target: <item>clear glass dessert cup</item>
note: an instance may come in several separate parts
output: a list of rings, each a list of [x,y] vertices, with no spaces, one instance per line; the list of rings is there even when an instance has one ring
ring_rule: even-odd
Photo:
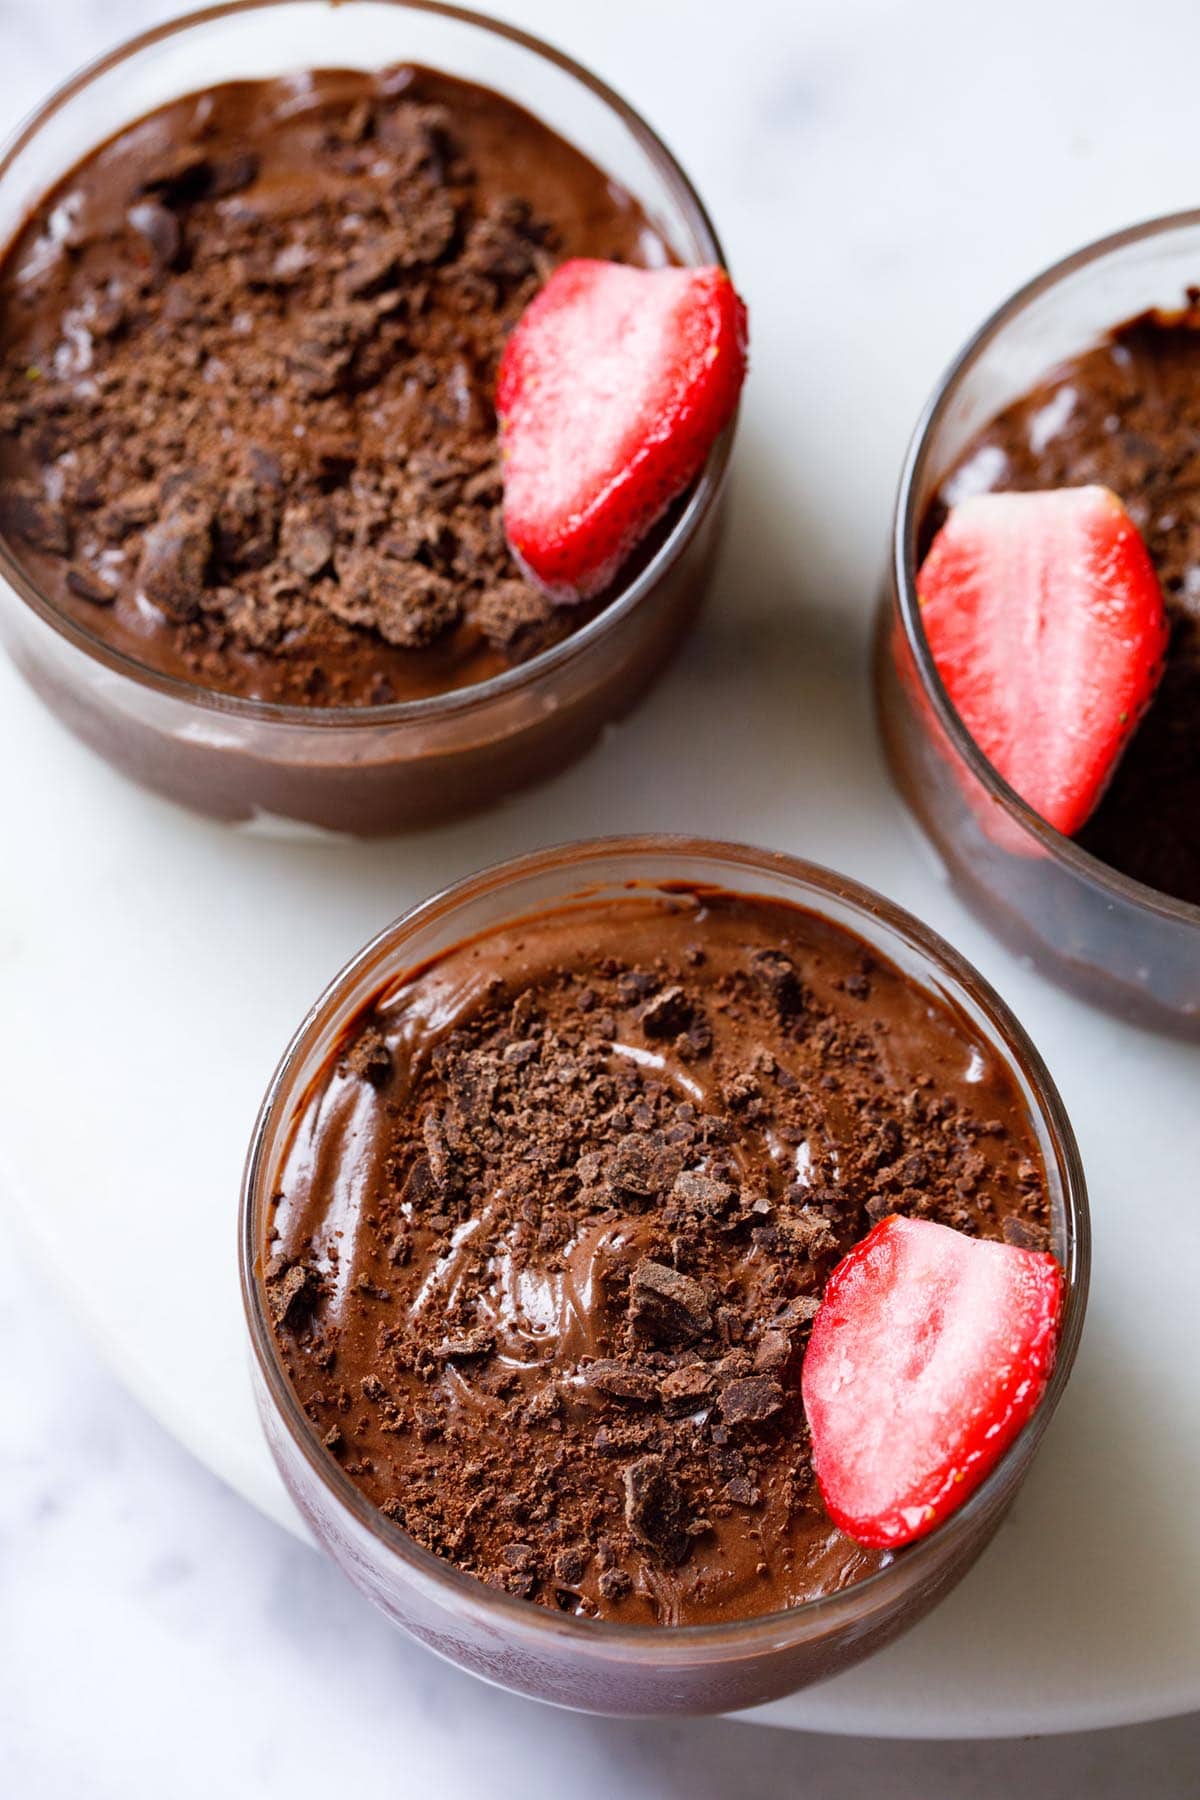
[[[301,1025],[275,1073],[260,1113],[245,1169],[240,1216],[241,1284],[252,1350],[252,1377],[261,1420],[280,1474],[313,1536],[356,1585],[396,1623],[450,1661],[505,1688],[569,1707],[607,1714],[705,1713],[765,1702],[848,1668],[913,1624],[962,1576],[988,1542],[1017,1491],[1070,1375],[1086,1309],[1090,1237],[1084,1176],[1075,1140],[1052,1080],[1023,1030],[994,992],[956,952],[912,917],[855,882],[781,854],[701,839],[642,837],[567,844],[478,873],[414,909],[383,931],[337,976]],[[682,883],[708,885],[792,901],[848,928],[963,1017],[971,1031],[1013,1072],[1045,1160],[1050,1196],[1052,1246],[1065,1274],[1065,1307],[1056,1367],[1041,1405],[993,1471],[957,1512],[868,1580],[800,1606],[745,1622],[675,1628],[617,1626],[554,1612],[493,1589],[424,1550],[371,1504],[321,1445],[286,1376],[266,1309],[262,1276],[267,1221],[294,1122],[342,1030],[370,997],[401,983],[409,970],[466,938],[576,898],[652,892]]]
[[[967,733],[940,680],[924,633],[915,585],[921,521],[942,480],[980,426],[1064,361],[1093,344],[1117,323],[1151,307],[1177,308],[1200,272],[1200,211],[1144,223],[1094,243],[1050,268],[1008,300],[966,345],[937,388],[917,427],[901,479],[895,517],[891,565],[877,620],[875,667],[877,706],[884,747],[896,785],[964,900],[994,932],[1058,983],[1119,1015],[1165,1032],[1200,1039],[1200,907],[1150,888],[1113,869],[1047,824],[1001,778]]]
[[[248,700],[160,674],[123,655],[54,607],[3,542],[0,546],[0,638],[27,680],[68,727],[123,773],[180,804],[244,826],[287,824],[373,836],[437,822],[480,808],[515,789],[557,772],[592,744],[605,724],[629,710],[665,665],[695,615],[711,575],[734,427],[728,427],[674,522],[652,554],[598,615],[557,645],[494,678],[428,699],[359,708],[312,708]],[[0,242],[7,242],[47,190],[114,129],[175,98],[223,81],[326,67],[373,69],[414,61],[500,91],[551,125],[636,197],[683,264],[721,264],[724,255],[702,203],[673,156],[644,121],[604,84],[559,52],[508,26],[427,0],[236,0],[159,26],[104,57],[57,90],[18,131],[0,157]]]

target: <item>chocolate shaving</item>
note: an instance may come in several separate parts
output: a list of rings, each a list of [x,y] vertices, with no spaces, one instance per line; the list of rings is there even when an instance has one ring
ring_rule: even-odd
[[[649,1038],[672,1037],[685,1030],[692,1018],[692,1003],[682,986],[674,985],[662,991],[647,1002],[641,1013],[641,1028]]]
[[[694,1412],[706,1406],[714,1390],[715,1378],[710,1368],[703,1363],[688,1363],[675,1368],[662,1377],[659,1388],[660,1397],[664,1410],[670,1415],[680,1415]]]
[[[704,1290],[695,1280],[666,1265],[644,1258],[634,1269],[631,1281],[630,1314],[633,1327],[639,1334],[668,1343],[687,1342],[711,1330],[712,1317]]]
[[[289,567],[308,582],[315,579],[327,569],[332,559],[335,541],[329,520],[309,503],[296,503],[284,510],[280,535],[280,550]]]
[[[622,1139],[607,1166],[607,1178],[613,1189],[623,1196],[636,1199],[649,1199],[661,1193],[672,1184],[678,1171],[680,1158],[661,1133],[637,1134],[630,1133]]]
[[[791,959],[782,952],[772,949],[757,952],[752,961],[752,968],[758,984],[770,998],[781,1021],[787,1023],[798,1017],[805,1010],[806,998],[803,984]]]
[[[212,507],[201,498],[181,496],[145,535],[137,575],[139,590],[152,602],[177,619],[191,618],[198,612],[212,554],[214,516]]]
[[[6,534],[18,536],[33,547],[55,555],[66,556],[71,549],[71,537],[67,519],[62,509],[29,484],[13,483],[0,488],[0,526]]]
[[[651,1550],[668,1567],[676,1566],[686,1558],[691,1542],[688,1528],[692,1516],[680,1488],[668,1471],[663,1458],[657,1455],[647,1455],[628,1465],[624,1472],[626,1522],[637,1540]]]
[[[774,1374],[786,1364],[792,1352],[792,1339],[786,1331],[778,1329],[767,1329],[760,1338],[754,1352],[754,1368],[759,1373]]]
[[[652,1372],[621,1361],[601,1359],[586,1365],[582,1372],[583,1379],[589,1387],[618,1400],[642,1404],[650,1403],[658,1397],[658,1385]]]
[[[722,1389],[719,1400],[720,1411],[726,1423],[732,1426],[754,1426],[762,1424],[773,1418],[782,1408],[783,1398],[779,1383],[766,1375],[751,1375],[732,1380]]]
[[[410,650],[428,646],[454,626],[462,614],[462,596],[451,583],[418,564],[397,562],[390,558],[365,554],[355,554],[338,568],[339,584],[323,589],[321,597],[329,611],[347,623],[374,629],[387,642]]]
[[[727,1183],[699,1171],[684,1171],[676,1178],[671,1195],[689,1215],[699,1219],[716,1217],[726,1209],[734,1197],[734,1189]]]
[[[1048,1234],[1044,1227],[1016,1215],[1007,1215],[1002,1223],[1002,1234],[1005,1242],[1018,1248],[1041,1252],[1047,1250]]]
[[[392,1055],[384,1037],[375,1027],[367,1026],[359,1034],[346,1056],[346,1064],[349,1070],[377,1087],[383,1087],[392,1072]]]
[[[276,1280],[268,1283],[268,1300],[271,1313],[277,1325],[284,1325],[294,1328],[306,1319],[315,1306],[320,1294],[320,1284],[315,1272],[305,1265],[295,1264],[286,1268]]]
[[[485,1327],[477,1327],[470,1331],[446,1340],[435,1349],[434,1354],[439,1360],[451,1362],[468,1361],[490,1356],[495,1348],[495,1332]]]
[[[115,599],[117,591],[114,585],[84,564],[71,564],[66,573],[66,582],[72,593],[96,605],[104,606],[111,605]]]

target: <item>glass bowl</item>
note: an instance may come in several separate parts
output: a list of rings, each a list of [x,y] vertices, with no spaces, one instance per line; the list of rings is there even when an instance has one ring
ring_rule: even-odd
[[[333,981],[294,1036],[266,1094],[245,1168],[240,1219],[241,1283],[252,1351],[253,1384],[266,1437],[284,1482],[314,1537],[358,1587],[396,1623],[455,1664],[514,1691],[578,1709],[611,1714],[714,1713],[768,1701],[854,1664],[922,1617],[978,1557],[1017,1491],[1070,1374],[1083,1321],[1089,1264],[1089,1228],[1084,1177],[1074,1137],[1053,1083],[1025,1033],[995,993],[948,945],[900,909],[852,881],[782,854],[686,838],[644,837],[570,844],[524,857],[471,877],[407,913],[367,945]],[[971,1031],[1014,1074],[1044,1157],[1049,1185],[1052,1245],[1066,1278],[1063,1326],[1056,1368],[1039,1408],[1000,1462],[957,1512],[881,1570],[852,1588],[747,1622],[681,1627],[620,1626],[555,1613],[491,1588],[421,1548],[369,1502],[320,1443],[285,1375],[264,1301],[265,1230],[294,1121],[340,1034],[362,1005],[437,953],[481,932],[572,898],[669,890],[683,882],[790,900],[848,928],[959,1013]]]
[[[590,746],[606,723],[628,710],[657,676],[693,618],[713,570],[722,492],[734,434],[731,425],[716,445],[678,516],[652,555],[600,613],[557,645],[492,679],[433,698],[361,708],[313,708],[247,700],[158,673],[121,654],[52,606],[4,544],[0,542],[0,636],[18,668],[62,721],[109,762],[147,787],[204,813],[246,825],[295,825],[368,836],[433,823],[485,806],[509,791],[555,773]],[[0,241],[7,241],[47,190],[120,123],[209,84],[324,66],[373,69],[412,60],[498,90],[536,114],[634,194],[683,264],[723,264],[723,253],[702,203],[672,155],[638,115],[593,75],[528,34],[430,0],[237,0],[153,29],[94,63],[55,92],[19,130],[0,158]]]
[[[1113,325],[1150,307],[1177,307],[1200,274],[1200,211],[1138,225],[1090,245],[1047,270],[1006,302],[965,347],[937,388],[916,430],[900,482],[889,575],[877,620],[875,668],[877,705],[885,752],[896,784],[962,898],[995,933],[1059,984],[1125,1018],[1177,1035],[1200,1039],[1200,907],[1152,889],[1116,871],[1047,824],[1000,777],[967,733],[940,680],[924,633],[916,590],[918,538],[928,504],[964,447],[984,423],[1065,360],[1098,341]]]

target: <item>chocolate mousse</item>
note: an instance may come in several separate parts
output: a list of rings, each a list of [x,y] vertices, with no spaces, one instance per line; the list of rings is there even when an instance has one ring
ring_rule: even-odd
[[[876,1222],[896,1212],[1031,1248],[1048,1246],[1047,1183],[1038,1141],[1014,1079],[953,1005],[921,988],[850,932],[788,902],[684,885],[615,899],[581,899],[471,938],[385,986],[351,1023],[300,1103],[265,1232],[259,1277],[284,1367],[315,1434],[361,1493],[423,1547],[504,1592],[581,1618],[679,1626],[755,1617],[847,1587],[891,1559],[844,1536],[827,1517],[812,1471],[799,1379],[807,1335],[830,1271]]]
[[[658,266],[670,253],[635,201],[579,152],[507,98],[425,68],[401,67],[376,75],[335,70],[223,85],[160,108],[92,152],[37,206],[0,265],[0,531],[51,603],[117,650],[154,669],[232,695],[297,704],[362,706],[431,696],[482,681],[528,659],[578,628],[605,602],[556,606],[522,576],[504,541],[493,391],[498,357],[514,321],[558,261],[575,255]]]
[[[1123,501],[1146,544],[1161,584],[1172,632],[1162,680],[1096,811],[1077,836],[1083,846],[1114,869],[1163,892],[1200,905],[1200,534],[1200,291],[1177,313],[1148,312],[1118,327],[1099,344],[1058,367],[977,433],[944,481],[923,525],[922,555],[954,503],[983,491],[1097,485],[1109,488]]]

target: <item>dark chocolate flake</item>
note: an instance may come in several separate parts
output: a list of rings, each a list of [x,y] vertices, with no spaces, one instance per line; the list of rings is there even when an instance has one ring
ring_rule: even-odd
[[[691,1511],[681,1490],[660,1455],[649,1454],[626,1466],[624,1473],[626,1523],[634,1537],[668,1567],[678,1566],[687,1556],[692,1541],[688,1529]]]
[[[141,180],[139,192],[156,195],[168,207],[187,205],[210,193],[213,169],[209,157],[200,144],[183,142],[174,146],[156,158]]]
[[[392,243],[396,259],[403,269],[416,269],[437,263],[449,249],[456,235],[458,220],[456,207],[447,194],[429,191],[419,206],[411,210],[395,234]]]
[[[609,1162],[606,1173],[610,1185],[621,1195],[635,1199],[652,1198],[670,1187],[678,1173],[680,1158],[677,1152],[668,1146],[660,1132],[628,1133],[622,1138]]]
[[[553,614],[553,602],[528,583],[516,580],[499,580],[486,587],[475,603],[475,621],[491,645],[502,650],[513,649],[532,639],[539,630],[543,630]]]
[[[287,353],[288,365],[302,391],[315,398],[333,394],[347,378],[356,354],[374,331],[376,320],[373,310],[366,305],[358,304],[331,308],[312,313],[306,320],[304,329]]]
[[[521,1423],[528,1428],[545,1426],[558,1416],[562,1408],[561,1398],[554,1386],[549,1385],[536,1392],[523,1409],[520,1416]]]
[[[116,598],[117,589],[94,570],[83,564],[71,564],[66,573],[66,583],[71,592],[95,605],[106,606],[112,604]]]
[[[272,488],[261,485],[252,478],[246,477],[234,481],[222,496],[215,521],[215,549],[220,562],[230,568],[260,568],[273,558],[278,530],[278,497]]]
[[[538,269],[537,253],[544,234],[534,219],[528,203],[518,197],[506,196],[493,201],[468,230],[462,264],[468,279],[480,277],[502,294],[528,279]]]
[[[632,1586],[632,1580],[624,1569],[616,1567],[605,1571],[600,1575],[598,1583],[599,1590],[603,1598],[611,1602],[620,1600],[628,1594]]]
[[[334,538],[328,522],[315,508],[303,503],[287,506],[284,512],[280,532],[280,547],[283,557],[292,569],[305,580],[313,580],[326,570],[333,556]]]
[[[706,1407],[714,1389],[714,1377],[710,1368],[702,1363],[692,1363],[670,1370],[660,1381],[659,1390],[661,1402],[668,1415],[679,1416],[699,1411]]]
[[[479,1359],[489,1356],[494,1352],[496,1340],[494,1331],[485,1327],[476,1327],[470,1331],[448,1339],[436,1348],[433,1353],[438,1359],[447,1362],[455,1362]]]
[[[814,1295],[799,1295],[790,1299],[779,1317],[773,1322],[776,1327],[787,1331],[790,1335],[797,1336],[807,1332],[820,1308],[820,1300]]]
[[[184,619],[196,616],[205,585],[212,552],[214,513],[210,505],[198,498],[180,497],[154,526],[146,532],[137,573],[138,587],[145,597],[175,618]]]
[[[0,488],[0,527],[8,534],[19,537],[35,548],[57,555],[68,555],[71,546],[69,525],[65,512],[30,484],[16,483]]]
[[[1047,1247],[1048,1235],[1044,1229],[1033,1222],[1025,1220],[1017,1215],[1009,1215],[1004,1220],[1001,1228],[1004,1242],[1012,1246],[1033,1251],[1045,1251]]]
[[[635,1328],[640,1334],[669,1343],[691,1341],[711,1329],[712,1317],[704,1290],[694,1279],[669,1266],[644,1258],[633,1270],[630,1294],[630,1315]]]
[[[834,1255],[839,1251],[837,1238],[828,1219],[823,1212],[811,1207],[802,1207],[796,1211],[780,1215],[780,1224],[788,1243],[792,1249],[805,1257],[813,1260]]]
[[[554,1573],[556,1581],[568,1588],[576,1588],[583,1579],[591,1558],[591,1551],[584,1545],[572,1545],[565,1548],[556,1555],[554,1562]]]
[[[619,1360],[601,1359],[587,1365],[582,1369],[582,1376],[587,1386],[611,1398],[632,1403],[647,1404],[657,1399],[658,1386],[655,1376],[648,1370]]]
[[[684,1171],[676,1178],[671,1195],[689,1214],[697,1217],[716,1216],[726,1208],[734,1196],[734,1190],[728,1183],[698,1171]]]
[[[349,1070],[377,1087],[383,1086],[392,1072],[392,1055],[385,1040],[376,1028],[366,1027],[359,1035],[346,1056],[346,1065]]]
[[[329,585],[320,596],[330,612],[348,624],[375,629],[386,642],[408,649],[425,648],[458,623],[463,605],[462,593],[453,583],[420,564],[362,552],[338,564],[339,583]]]
[[[782,1391],[777,1381],[765,1374],[735,1378],[722,1389],[719,1404],[724,1421],[731,1426],[754,1426],[767,1422],[781,1410],[783,1402]]]
[[[642,1029],[649,1038],[672,1038],[686,1029],[694,1013],[692,1003],[682,986],[674,985],[651,997],[644,1007],[641,1016]]]
[[[268,1282],[268,1303],[273,1318],[277,1324],[295,1327],[303,1322],[311,1313],[319,1296],[319,1282],[314,1272],[305,1265],[296,1264],[286,1268],[277,1280]]]
[[[782,1329],[769,1329],[762,1334],[754,1351],[754,1368],[757,1373],[774,1374],[786,1364],[791,1353],[792,1345],[790,1335]]]
[[[110,538],[120,540],[137,528],[150,524],[157,516],[161,503],[160,488],[156,482],[147,482],[128,489],[114,499],[104,510],[101,516],[101,527]]]
[[[758,952],[752,959],[752,967],[757,983],[770,999],[781,1021],[788,1022],[800,1015],[806,1007],[806,994],[794,964],[783,952],[769,949]]]

